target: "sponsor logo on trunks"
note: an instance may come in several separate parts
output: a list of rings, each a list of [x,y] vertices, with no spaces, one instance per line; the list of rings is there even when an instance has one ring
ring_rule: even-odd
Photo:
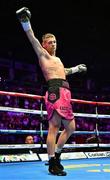
[[[51,93],[50,95],[49,93],[49,100],[53,101],[54,100],[56,99],[56,94],[55,93]]]
[[[64,106],[60,106],[60,110],[71,110],[71,107]]]

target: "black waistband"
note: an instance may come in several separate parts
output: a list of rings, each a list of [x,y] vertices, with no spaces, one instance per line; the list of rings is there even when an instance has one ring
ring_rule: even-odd
[[[70,89],[69,84],[66,80],[62,79],[52,79],[48,81],[47,82],[48,88],[51,87],[55,86],[56,87],[63,87],[69,89]]]

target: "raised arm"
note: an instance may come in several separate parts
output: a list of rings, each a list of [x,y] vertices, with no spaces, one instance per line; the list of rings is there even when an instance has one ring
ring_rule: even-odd
[[[48,52],[43,48],[39,41],[35,36],[31,26],[30,20],[31,16],[31,14],[28,8],[24,7],[16,11],[16,14],[22,26],[22,27],[26,34],[36,53],[39,58],[41,58],[42,54],[44,56],[48,56]]]
[[[69,68],[65,68],[65,71],[66,75],[70,75],[78,72],[78,73],[82,72],[86,72],[87,70],[87,68],[85,64],[81,64],[79,65],[78,65],[74,67]]]

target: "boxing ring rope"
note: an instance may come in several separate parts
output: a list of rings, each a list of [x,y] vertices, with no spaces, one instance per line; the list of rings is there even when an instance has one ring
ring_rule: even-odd
[[[108,102],[101,102],[89,101],[77,99],[71,99],[72,104],[73,103],[86,104],[90,104],[95,106],[96,110],[96,114],[82,113],[74,113],[74,116],[79,117],[94,118],[98,119],[99,118],[110,118],[110,115],[102,114],[98,114],[96,106],[110,106],[110,103]],[[0,111],[5,111],[16,112],[20,112],[30,114],[36,114],[41,115],[41,118],[43,115],[47,115],[47,111],[43,111],[43,109],[39,110],[27,109],[20,108],[6,107],[0,106]],[[34,130],[18,130],[8,129],[10,130],[4,129],[0,129],[0,134],[40,134],[42,136],[43,134],[47,134],[47,130],[40,129],[40,131]],[[44,96],[37,95],[22,93],[12,92],[0,91],[0,95],[7,95],[17,97],[24,97],[38,100],[42,100],[46,97]],[[92,134],[100,136],[98,135],[102,134],[110,134],[110,131],[98,131],[97,127],[95,131],[76,131],[72,134]],[[3,145],[0,145],[0,149],[1,147]],[[61,132],[60,130],[59,133]]]
[[[35,99],[43,99],[44,97],[45,96],[36,95],[23,93],[12,92],[0,91],[0,95],[8,95],[18,97],[25,97]]]
[[[40,134],[41,131],[35,130],[15,130],[11,129],[9,130],[5,129],[1,129],[0,132],[0,134],[16,134],[14,133],[19,134],[35,134],[33,135],[37,134]],[[96,131],[76,131],[72,134],[97,134]],[[99,131],[99,134],[110,134],[110,131]],[[49,132],[47,130],[43,130],[43,133],[46,134]],[[61,131],[58,132],[61,133]]]
[[[39,99],[37,100],[42,99],[46,98],[45,97],[45,96],[36,95],[23,93],[12,92],[0,91],[0,95],[8,95],[18,97],[25,97],[35,99]],[[110,102],[99,102],[91,101],[76,99],[71,99],[71,102],[83,104],[88,104],[95,105],[99,106],[98,105],[102,106],[100,105],[105,106],[110,106]]]
[[[8,107],[0,106],[0,111],[5,111],[16,112],[20,112],[30,114],[36,114],[40,115],[41,114],[41,110],[26,109],[20,108],[16,108]],[[74,116],[79,117],[86,117],[93,118],[97,118],[98,115],[98,118],[110,118],[110,115],[102,114],[97,114],[99,115],[95,114],[83,113],[74,113]],[[47,111],[42,111],[43,113],[43,115],[47,115]]]

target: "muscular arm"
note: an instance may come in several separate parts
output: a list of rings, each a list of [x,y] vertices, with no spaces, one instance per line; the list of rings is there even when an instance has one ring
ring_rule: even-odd
[[[72,73],[72,69],[70,68],[65,68],[65,72],[66,76],[69,75],[73,74]]]
[[[69,68],[65,68],[65,72],[66,76],[69,75],[79,72],[79,68],[77,67],[80,65],[73,67]]]
[[[40,56],[47,56],[48,59],[49,55],[47,51],[43,48],[39,41],[35,36],[31,26],[30,20],[31,16],[31,14],[28,8],[24,7],[16,11],[17,16],[23,28],[23,29],[25,32],[29,40],[33,47],[33,48],[35,51],[39,59],[40,58],[42,57]]]
[[[25,31],[27,36],[29,40],[32,45],[32,46],[36,53],[39,58],[42,58],[40,57],[44,55],[45,56],[48,54],[44,48],[42,46],[39,41],[35,36],[33,31],[31,27],[28,31]]]
[[[66,75],[70,75],[78,72],[78,73],[82,72],[86,72],[87,70],[87,68],[85,64],[81,64],[79,65],[78,65],[74,67],[69,68],[65,68],[65,73]]]

